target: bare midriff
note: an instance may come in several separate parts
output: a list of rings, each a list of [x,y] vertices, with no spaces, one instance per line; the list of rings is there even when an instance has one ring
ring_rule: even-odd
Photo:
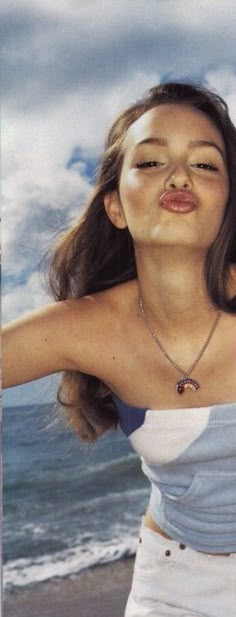
[[[157,525],[148,511],[147,511],[144,517],[144,525],[148,528],[157,533],[158,533],[165,538],[170,539],[168,540],[173,540],[173,538],[172,538],[168,535]],[[229,553],[206,553],[218,556],[228,556],[231,554]],[[199,551],[197,552],[201,552],[203,551]]]

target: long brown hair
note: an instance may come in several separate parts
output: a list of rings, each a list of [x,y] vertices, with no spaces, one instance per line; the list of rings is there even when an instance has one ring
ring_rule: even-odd
[[[104,197],[109,191],[118,190],[119,180],[124,154],[123,144],[128,130],[132,123],[148,110],[161,104],[173,103],[188,104],[206,114],[214,123],[222,135],[225,144],[230,187],[229,197],[221,227],[215,240],[208,251],[205,263],[205,276],[208,293],[214,305],[224,311],[231,313],[236,313],[236,296],[229,298],[227,292],[229,265],[236,263],[236,130],[229,116],[227,104],[217,93],[209,91],[205,87],[188,83],[167,83],[151,88],[146,95],[122,113],[115,121],[108,135],[104,153],[99,168],[95,185],[91,199],[86,209],[76,224],[60,237],[55,247],[49,271],[50,286],[56,301],[80,297],[103,290],[136,277],[136,269],[132,237],[127,229],[117,229],[107,217],[104,207]],[[95,440],[97,435],[117,425],[117,413],[109,390],[98,378],[73,371],[63,373],[58,393],[58,401],[67,408],[70,420],[82,438],[88,440]]]

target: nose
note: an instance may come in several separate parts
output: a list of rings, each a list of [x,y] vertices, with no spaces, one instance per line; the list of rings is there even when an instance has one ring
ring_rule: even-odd
[[[166,190],[171,189],[181,189],[183,188],[187,190],[188,189],[192,189],[192,181],[190,176],[185,166],[183,165],[178,165],[173,169],[166,180],[165,185]]]

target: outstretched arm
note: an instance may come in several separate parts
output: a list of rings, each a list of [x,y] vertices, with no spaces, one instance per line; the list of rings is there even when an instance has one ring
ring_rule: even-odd
[[[51,304],[24,316],[11,322],[2,328],[2,357],[3,387],[7,388],[34,380],[44,376],[64,370],[76,369],[72,357],[72,338],[74,335],[74,304],[68,301]]]

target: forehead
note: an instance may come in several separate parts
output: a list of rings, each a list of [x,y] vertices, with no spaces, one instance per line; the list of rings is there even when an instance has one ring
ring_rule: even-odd
[[[162,104],[147,111],[134,122],[128,129],[125,141],[125,150],[135,147],[141,140],[151,137],[161,137],[169,139],[177,137],[181,137],[181,142],[185,140],[204,139],[214,139],[215,142],[224,149],[224,142],[221,134],[211,119],[201,111],[187,104],[174,104]]]

